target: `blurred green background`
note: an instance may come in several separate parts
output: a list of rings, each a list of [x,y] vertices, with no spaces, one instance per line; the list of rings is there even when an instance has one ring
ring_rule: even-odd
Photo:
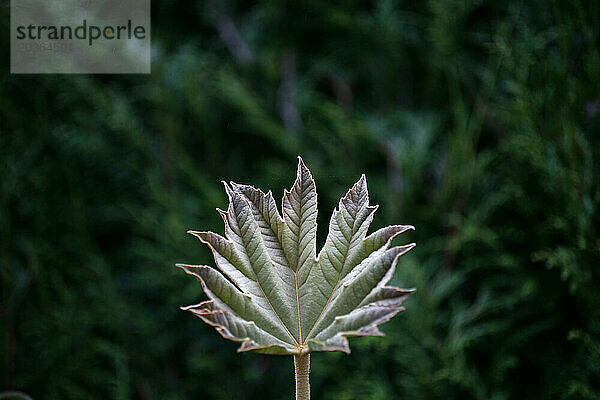
[[[352,183],[366,172],[373,203],[381,204],[373,228],[393,223],[415,224],[417,231],[401,235],[397,243],[418,242],[417,248],[402,258],[393,283],[419,289],[407,302],[407,310],[382,327],[387,337],[351,340],[352,355],[319,353],[313,356],[312,391],[315,399],[482,399],[600,399],[600,5],[598,1],[321,1],[153,0],[152,5],[152,75],[9,75],[9,1],[2,2],[0,89],[0,340],[0,391],[19,390],[37,399],[290,399],[294,395],[292,358],[235,353],[236,344],[225,340],[198,319],[177,308],[204,299],[199,283],[174,267],[175,262],[213,264],[209,251],[185,231],[191,229],[224,230],[215,208],[227,206],[220,180],[227,179],[273,189],[277,198],[293,183],[297,155],[302,155],[316,178],[320,207],[318,244],[323,243],[331,210]]]

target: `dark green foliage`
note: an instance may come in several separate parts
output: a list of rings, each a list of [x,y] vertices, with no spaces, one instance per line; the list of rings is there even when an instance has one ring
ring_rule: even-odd
[[[154,62],[151,76],[21,76],[8,74],[8,1],[0,5],[3,63],[0,76],[0,206],[1,388],[22,391],[38,399],[288,399],[293,394],[291,358],[235,354],[235,346],[177,307],[203,299],[199,286],[174,267],[174,262],[212,263],[209,252],[184,232],[188,229],[223,229],[215,208],[227,205],[220,179],[276,188],[276,198],[294,177],[296,156],[301,154],[315,175],[319,194],[319,248],[325,238],[328,214],[342,194],[364,171],[373,202],[382,205],[373,227],[396,223],[414,224],[418,230],[405,239],[419,245],[401,260],[394,285],[419,288],[402,314],[383,327],[385,339],[354,339],[352,355],[320,354],[313,357],[312,392],[316,399],[596,399],[600,397],[600,215],[600,4],[596,1],[423,1],[247,2],[219,1],[153,1]],[[231,54],[215,27],[230,17],[251,53]]]

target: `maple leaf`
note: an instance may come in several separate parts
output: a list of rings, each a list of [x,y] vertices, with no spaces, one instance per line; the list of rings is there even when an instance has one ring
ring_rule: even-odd
[[[399,305],[415,290],[385,286],[393,276],[398,257],[413,248],[415,244],[391,247],[391,241],[401,233],[414,228],[409,225],[392,225],[366,235],[377,207],[369,205],[366,177],[363,175],[341,200],[331,216],[328,235],[321,251],[316,256],[317,208],[316,182],[299,156],[297,177],[291,189],[284,192],[281,217],[271,191],[265,193],[251,186],[223,182],[230,202],[227,211],[218,210],[225,224],[225,236],[210,232],[188,231],[211,248],[219,272],[210,266],[176,265],[199,279],[209,300],[181,309],[190,311],[212,326],[225,338],[241,342],[238,351],[252,351],[271,354],[303,354],[318,351],[350,351],[347,336],[382,336],[377,326],[387,321],[404,308]]]

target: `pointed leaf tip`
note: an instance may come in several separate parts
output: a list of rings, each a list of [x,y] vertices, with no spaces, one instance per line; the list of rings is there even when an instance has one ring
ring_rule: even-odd
[[[200,241],[205,242],[204,237],[211,232],[204,231],[200,231],[188,230],[187,233],[199,239]],[[221,212],[223,210],[217,210]]]
[[[302,177],[308,179],[312,179],[312,174],[310,170],[306,165],[304,161],[301,156],[298,156],[298,160],[297,177],[298,178]]]

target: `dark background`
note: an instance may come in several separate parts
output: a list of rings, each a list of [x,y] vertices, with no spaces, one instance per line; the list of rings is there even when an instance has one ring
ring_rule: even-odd
[[[400,236],[398,243],[417,241],[418,247],[402,258],[393,283],[419,289],[406,303],[407,310],[382,327],[387,337],[351,340],[352,355],[315,353],[311,377],[314,399],[484,399],[600,399],[600,215],[600,5],[598,1],[315,1],[152,0],[152,75],[9,75],[9,1],[1,4],[0,137],[0,390],[19,390],[37,399],[290,399],[294,395],[292,358],[235,353],[236,344],[222,339],[215,331],[178,307],[204,299],[199,283],[174,267],[175,262],[213,264],[209,251],[185,231],[189,229],[224,231],[215,207],[226,207],[222,178],[273,189],[278,199],[294,179],[297,155],[302,155],[315,176],[319,197],[319,246],[324,240],[329,216],[338,199],[363,172],[367,174],[372,202],[381,205],[373,229],[392,223],[414,224],[418,230]]]

